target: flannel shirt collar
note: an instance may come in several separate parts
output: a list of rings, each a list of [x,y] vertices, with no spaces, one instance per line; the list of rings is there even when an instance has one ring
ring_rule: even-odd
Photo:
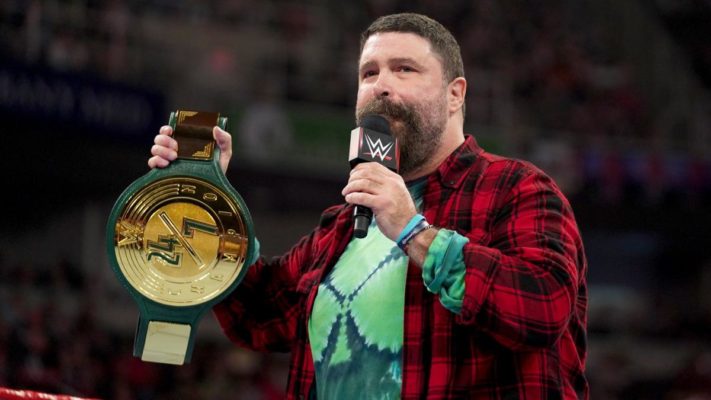
[[[455,189],[459,187],[464,181],[470,168],[483,150],[479,147],[474,137],[470,135],[465,135],[465,141],[438,167],[437,171],[439,175],[441,186]]]

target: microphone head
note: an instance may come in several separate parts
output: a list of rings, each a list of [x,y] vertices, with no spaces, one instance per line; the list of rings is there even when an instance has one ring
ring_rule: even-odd
[[[351,132],[351,137],[349,155],[349,162],[352,167],[362,162],[377,162],[385,166],[395,172],[399,171],[399,163],[400,153],[397,138],[391,134],[390,125],[387,119],[380,115],[374,114],[368,114],[361,119],[360,127],[355,128]]]
[[[381,115],[375,114],[369,114],[364,116],[361,120],[361,127],[369,129],[373,131],[391,135],[390,125],[387,119]]]

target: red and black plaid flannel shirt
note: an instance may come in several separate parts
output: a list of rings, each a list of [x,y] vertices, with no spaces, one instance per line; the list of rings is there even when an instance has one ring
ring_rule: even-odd
[[[460,398],[483,399],[588,399],[588,387],[584,372],[586,352],[587,265],[580,236],[570,205],[551,179],[530,164],[489,154],[480,149],[472,137],[467,136],[466,141],[428,179],[424,197],[424,216],[435,226],[455,230],[471,240],[464,248],[465,272],[465,291],[461,313],[457,315],[444,308],[436,296],[425,289],[419,267],[411,264],[408,269],[405,298],[402,399],[443,399]],[[263,259],[251,267],[245,279],[231,295],[215,307],[215,313],[228,337],[239,344],[259,351],[291,351],[288,398],[308,398],[314,384],[314,369],[307,331],[307,324],[319,283],[336,262],[352,236],[352,206],[342,205],[325,210],[319,226],[284,255],[269,261]]]

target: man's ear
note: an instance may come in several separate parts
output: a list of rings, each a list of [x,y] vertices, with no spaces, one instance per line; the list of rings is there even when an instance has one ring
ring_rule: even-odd
[[[457,77],[448,84],[447,90],[447,94],[448,110],[450,114],[456,113],[459,109],[463,107],[465,100],[467,85],[466,79],[463,77]]]

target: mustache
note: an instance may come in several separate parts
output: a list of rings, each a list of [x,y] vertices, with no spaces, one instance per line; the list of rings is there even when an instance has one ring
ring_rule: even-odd
[[[367,115],[374,114],[380,115],[386,117],[391,122],[394,120],[400,120],[409,125],[415,120],[416,113],[412,108],[402,104],[395,103],[385,98],[375,98],[356,112],[356,122],[359,127],[363,117]]]

